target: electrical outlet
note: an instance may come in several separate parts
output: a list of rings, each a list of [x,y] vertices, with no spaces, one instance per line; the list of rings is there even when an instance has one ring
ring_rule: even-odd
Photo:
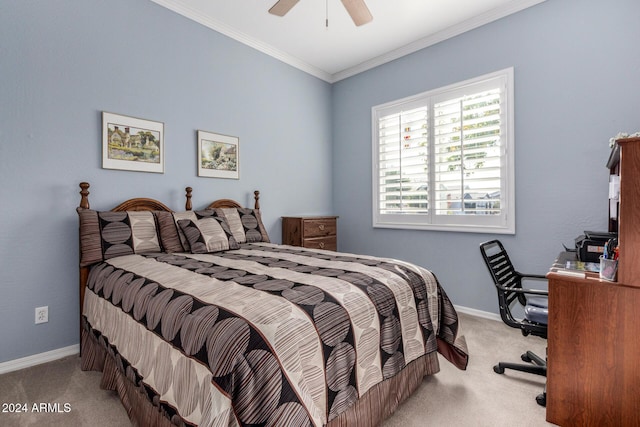
[[[45,306],[41,307],[37,307],[35,310],[35,323],[37,324],[44,323],[48,322],[48,306]]]

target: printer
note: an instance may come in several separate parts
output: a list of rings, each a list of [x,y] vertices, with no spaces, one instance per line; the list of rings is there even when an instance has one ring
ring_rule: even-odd
[[[614,232],[605,232],[583,231],[584,234],[579,236],[575,240],[575,246],[578,260],[585,262],[599,262],[599,257],[604,254],[605,245],[610,239],[617,238],[618,234]]]

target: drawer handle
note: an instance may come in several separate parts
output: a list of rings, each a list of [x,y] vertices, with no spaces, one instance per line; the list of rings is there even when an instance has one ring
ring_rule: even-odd
[[[325,245],[325,244],[324,242],[320,242],[319,245],[320,249],[324,249]]]
[[[325,225],[323,224],[319,224],[318,228],[320,229],[318,230],[324,231],[325,227]]]

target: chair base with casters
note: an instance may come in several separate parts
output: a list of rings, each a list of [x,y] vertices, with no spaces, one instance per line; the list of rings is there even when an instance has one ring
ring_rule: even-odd
[[[546,376],[546,362],[533,352],[528,351],[520,356],[524,362],[532,363],[527,365],[507,362],[500,362],[493,367],[494,372],[501,374],[505,373],[505,369],[510,369],[518,371],[530,373],[543,376]]]
[[[480,244],[480,250],[494,282],[498,295],[500,316],[506,325],[520,330],[524,336],[533,335],[547,339],[548,307],[547,291],[528,289],[523,288],[523,281],[532,279],[545,280],[545,276],[540,275],[524,274],[515,270],[501,242],[497,240],[493,240]],[[503,374],[508,369],[529,373],[546,377],[547,367],[546,360],[531,351],[527,351],[521,355],[522,362],[528,362],[524,364],[505,362],[500,362],[493,367],[494,373]],[[516,319],[511,311],[511,306],[518,303],[524,308],[524,319]],[[536,396],[536,402],[542,406],[546,406],[546,391]]]
[[[493,367],[494,372],[501,374],[505,373],[505,369],[510,369],[518,371],[530,373],[547,377],[546,376],[547,368],[546,361],[531,351],[521,354],[521,359],[525,362],[531,363],[529,364],[521,364],[506,362],[500,362]],[[546,406],[546,391],[536,396],[536,402],[542,406]]]

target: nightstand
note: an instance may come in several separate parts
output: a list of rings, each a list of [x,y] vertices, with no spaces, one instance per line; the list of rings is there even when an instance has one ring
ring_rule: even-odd
[[[331,250],[337,250],[337,216],[300,216],[298,217],[282,217],[282,243],[286,245],[300,246],[308,248]]]

